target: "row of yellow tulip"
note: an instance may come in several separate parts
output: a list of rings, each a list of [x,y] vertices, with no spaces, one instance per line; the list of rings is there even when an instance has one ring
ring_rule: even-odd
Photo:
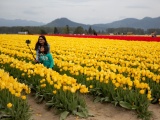
[[[36,90],[36,94],[40,96],[37,97],[41,97],[40,100],[46,99],[45,100],[48,102],[48,101],[52,103],[48,103],[49,105],[53,106],[55,103],[57,108],[62,107],[60,108],[65,110],[64,111],[74,112],[75,115],[75,110],[77,110],[77,107],[81,106],[83,109],[77,111],[77,115],[79,111],[80,112],[86,112],[86,116],[88,116],[86,106],[82,97],[79,96],[79,93],[87,93],[89,92],[87,87],[84,85],[77,83],[75,79],[64,74],[65,75],[60,75],[60,74],[56,72],[51,69],[48,69],[41,64],[37,64],[27,63],[25,61],[21,61],[19,60],[4,54],[1,54],[0,57],[0,66],[3,66],[4,68],[5,69],[16,76],[20,76],[18,77],[23,80],[29,85],[32,85],[34,90]]]
[[[56,48],[55,50],[52,50],[53,56],[55,58],[55,62],[56,64],[61,66],[61,60],[70,62],[68,63],[73,63],[75,64],[89,66],[87,67],[93,66],[97,68],[99,67],[102,69],[106,69],[106,67],[108,67],[107,63],[114,64],[118,65],[119,68],[119,65],[123,67],[135,67],[141,69],[149,69],[149,68],[155,72],[160,72],[160,68],[159,64],[160,60],[158,54],[158,47],[155,47],[155,43],[152,45],[150,46],[155,48],[154,49],[150,49],[150,51],[147,49],[145,55],[143,54],[144,50],[144,49],[141,50],[140,48],[139,53],[137,52],[130,51],[131,47],[128,45],[132,45],[133,43],[130,44],[126,43],[129,47],[125,48],[125,52],[124,50],[124,46],[122,43],[121,47],[123,45],[123,49],[114,50],[116,53],[113,52],[113,49],[109,50],[108,49],[104,51],[103,49],[94,49],[96,50],[92,51],[92,49],[87,50],[88,48],[84,50],[82,48],[80,49],[75,48],[75,49],[68,50],[68,47],[63,47],[64,44],[61,45],[63,46],[56,47]],[[8,48],[6,49],[5,50],[3,46],[2,52],[6,52],[4,53],[9,54],[25,57],[26,57],[29,59],[33,59],[32,55],[28,53],[30,52],[29,49],[27,54],[24,52],[27,51],[27,48],[24,49],[24,43],[23,46],[18,46],[16,50],[23,47],[19,52],[17,50],[16,52],[12,50],[13,51],[8,50]],[[140,45],[136,42],[137,43],[136,47],[132,47],[135,49],[137,49],[137,45]],[[113,68],[114,66],[116,67],[115,65],[111,68],[115,71],[117,70]],[[149,53],[151,52],[155,53],[152,55]],[[117,49],[117,46],[112,46],[114,47]],[[75,44],[77,43],[75,42],[71,41]],[[59,48],[62,50],[58,50],[57,48]],[[54,45],[53,43],[52,41],[52,45]],[[145,44],[144,47],[145,48],[146,48]],[[11,47],[9,48],[13,48],[15,47]],[[97,47],[93,47],[91,48],[95,48]],[[61,37],[60,41],[62,39]],[[32,42],[35,43],[35,42],[36,41]],[[71,48],[73,48],[72,45]],[[34,53],[36,52],[34,51],[33,51]],[[105,52],[104,53],[104,54],[101,53]],[[139,55],[140,53],[141,55],[141,56]],[[155,62],[154,63],[154,64],[151,63]],[[81,52],[84,51],[83,53]],[[89,52],[90,51],[91,51],[93,52]],[[78,53],[80,54],[75,54]]]
[[[57,88],[59,89],[64,86],[68,88],[70,90],[71,90],[75,92],[78,90],[79,90],[83,93],[87,93],[88,91],[88,90],[85,85],[78,84],[75,79],[66,75],[61,75],[55,71],[51,70],[53,69],[48,69],[41,64],[35,64],[35,65],[31,63],[27,63],[24,61],[20,61],[16,59],[12,58],[14,57],[9,57],[8,55],[2,54],[0,56],[1,63],[0,61],[1,64],[5,64],[9,63],[12,68],[16,68],[24,72],[22,74],[23,77],[26,73],[29,77],[32,75],[37,75],[37,74],[41,76],[41,77],[45,77],[43,78],[43,82],[45,80],[51,85],[58,86]],[[43,83],[42,81],[41,83]]]
[[[13,78],[13,77],[8,75],[10,74],[6,72],[2,69],[0,69],[0,78],[1,82],[0,87],[1,90],[7,89],[11,94],[16,96],[17,97],[21,97],[22,99],[26,99],[26,96],[22,95],[22,91],[28,94],[30,93],[30,90],[28,86],[23,83],[23,84],[18,82],[17,79],[18,78]]]
[[[125,48],[124,45],[126,45],[125,42],[120,44],[121,46],[123,45],[122,49],[118,49],[122,47],[116,46],[112,46],[112,47],[116,49],[116,50],[111,49],[110,46],[111,48],[111,42],[109,43],[110,47],[109,46],[110,50],[106,47],[108,49],[104,49],[102,45],[102,49],[92,46],[92,48],[85,48],[86,46],[81,47],[81,49],[75,48],[71,47],[73,46],[67,47],[62,46],[65,44],[61,43],[59,46],[52,44],[55,42],[51,42],[52,47],[53,45],[56,46],[55,49],[52,49],[53,57],[55,58],[55,62],[56,64],[61,63],[61,61],[57,62],[57,58],[59,60],[67,61],[70,63],[72,63],[80,65],[84,65],[90,67],[90,66],[101,67],[102,69],[106,69],[104,68],[107,67],[106,63],[114,64],[119,65],[123,67],[135,67],[141,69],[150,69],[154,71],[155,72],[160,72],[160,68],[159,64],[160,60],[158,54],[158,45],[156,48],[155,44],[157,43],[150,43],[152,48],[148,50],[148,49],[145,48],[149,46],[145,43],[142,48],[140,47],[139,46],[139,45],[136,41],[135,47],[130,48],[133,43],[127,43],[127,47]],[[20,52],[11,51],[7,49],[3,49],[1,48],[3,52],[10,54],[15,55],[21,56],[28,57],[28,59],[32,59],[33,58],[31,54],[26,54],[25,51],[27,51],[27,46],[23,47],[25,46],[21,44],[16,48],[19,48],[15,50],[21,49]],[[72,40],[73,45],[78,46],[75,44],[78,44]],[[135,50],[130,51],[132,50],[129,49],[136,49],[138,48],[139,50],[140,51],[136,50],[136,53]],[[59,39],[62,41],[63,39],[64,38]],[[35,43],[35,40],[33,40],[33,43]],[[94,51],[91,49],[95,48]],[[146,49],[145,52],[144,54],[144,49]],[[33,49],[33,44],[31,46]],[[30,52],[28,48],[28,53]],[[11,47],[9,48],[13,48],[15,47]],[[50,39],[53,40],[53,39],[54,38]],[[33,51],[34,53],[36,52],[34,51]],[[66,42],[65,45],[67,44]],[[67,49],[69,48],[70,50]]]
[[[117,66],[113,64],[106,63],[106,64],[103,62],[97,62],[97,64],[94,60],[94,64],[91,65],[93,65],[98,64],[96,65],[100,64],[101,67],[104,66],[102,71],[99,72],[97,69],[99,66],[95,67],[96,68],[92,67],[91,68],[87,67],[81,67],[80,65],[72,64],[72,63],[60,60],[57,59],[57,66],[62,69],[67,71],[68,69],[70,72],[71,73],[76,73],[76,75],[83,74],[87,75],[87,80],[94,80],[92,79],[100,80],[100,82],[108,83],[109,77],[112,80],[116,87],[123,87],[125,90],[128,85],[130,89],[135,85],[132,83],[137,83],[135,84],[137,88],[139,88],[143,89],[139,91],[142,93],[144,93],[144,87],[145,89],[149,89],[149,91],[150,91],[150,88],[148,88],[148,85],[145,86],[147,86],[146,88],[143,86],[147,83],[141,85],[140,82],[142,81],[139,81],[140,79],[141,70],[127,67],[123,67]],[[121,72],[128,73],[128,76],[133,75],[135,81],[131,81],[130,77],[125,78],[121,73],[123,73]],[[11,50],[14,52],[10,52],[10,51],[6,49],[5,51],[2,49],[0,50],[4,53],[7,53],[5,52],[15,55],[16,51],[15,50]],[[149,92],[148,91],[148,99],[151,99],[151,92]],[[73,89],[77,87],[72,87],[72,91],[74,91],[77,89]],[[43,73],[43,69],[40,74],[41,76]],[[24,54],[21,52],[20,52],[19,51],[20,55]],[[139,70],[139,73],[138,71],[136,75],[135,72],[136,71]],[[53,84],[53,82],[49,81],[50,84]],[[119,74],[115,74],[116,72],[117,70]],[[60,88],[61,85],[58,85],[58,88]],[[36,73],[33,71],[32,69],[32,73]],[[157,82],[159,82],[159,79],[157,79]],[[158,77],[160,76],[155,76],[155,78]],[[44,86],[45,86],[45,84],[41,85]],[[18,68],[22,68],[21,66]],[[18,65],[14,66],[17,67]],[[21,62],[20,65],[22,65]],[[36,68],[35,71],[37,71]],[[110,71],[112,70],[113,72]],[[144,73],[146,72],[145,70]],[[30,76],[29,73],[28,75]],[[134,82],[137,81],[139,82]],[[24,55],[26,55],[25,53]],[[22,57],[24,56],[20,56]],[[14,67],[13,65],[12,67]],[[26,69],[25,71],[27,71]],[[105,68],[106,67],[108,68]],[[49,74],[49,71],[48,72]],[[66,89],[66,86],[65,87]]]
[[[133,76],[135,80],[140,80],[141,70],[137,69],[130,68],[126,65],[128,67],[121,67],[117,65],[108,63],[107,62],[103,62],[100,60],[109,60],[105,57],[107,56],[111,57],[112,54],[113,58],[115,57],[112,51],[113,51],[112,46],[115,46],[115,43],[109,42],[109,47],[103,48],[103,46],[97,49],[97,46],[92,46],[93,45],[83,43],[83,45],[88,46],[92,49],[92,48],[96,48],[96,50],[94,51],[88,50],[88,47],[86,51],[84,50],[84,46],[79,46],[79,40],[78,42],[74,42],[74,39],[67,39],[72,42],[68,42],[73,44],[70,45],[74,45],[74,47],[70,47],[72,48],[67,52],[68,45],[67,47],[66,44],[64,44],[68,40],[64,40],[61,38],[56,38],[64,41],[59,45],[55,45],[62,50],[61,51],[56,49],[54,50],[57,50],[53,52],[60,52],[57,54],[61,54],[59,56],[55,54],[55,62],[59,68],[67,71],[68,70],[72,73],[77,75],[82,74],[84,74],[88,76],[87,80],[92,80],[95,78],[101,82],[103,81],[107,83],[106,80],[108,80],[111,72],[112,76],[115,76],[114,72],[115,73],[118,71],[119,74],[124,73],[128,73],[128,76]],[[119,51],[123,54],[118,56],[117,55],[115,56],[119,58],[116,60],[122,62],[122,57],[124,53],[124,58],[127,58],[126,54],[127,54],[131,55],[129,53],[125,53],[122,51],[120,51],[121,49],[126,51],[126,49],[129,50],[125,47],[126,43],[128,47],[130,44],[126,42],[125,44],[124,44],[118,42],[121,46],[115,49],[119,49],[115,51],[119,52]],[[154,78],[154,82],[155,80],[158,84],[159,82],[159,76],[154,74],[149,71],[144,71],[142,72],[146,75],[149,75],[149,78]],[[103,41],[104,42],[100,43],[94,40],[92,43],[96,44],[97,43],[101,44],[99,46],[105,43],[105,46],[106,44],[107,43]],[[117,83],[116,86],[122,86],[121,83],[114,82],[112,83]],[[130,62],[123,61],[124,64],[132,64],[132,62],[128,63]],[[84,64],[89,67],[83,67],[79,66],[82,64]],[[109,48],[111,49],[110,51],[106,52],[103,50],[105,50]],[[97,70],[99,66],[103,70],[99,71]],[[2,48],[2,50],[5,54],[8,50],[6,48],[5,52]],[[118,79],[122,79],[121,80],[125,78],[122,74],[121,76],[123,76]],[[19,55],[23,57],[22,52],[20,52]],[[101,52],[99,57],[97,51]],[[77,57],[77,56],[82,56],[80,55],[81,54],[83,55],[82,57],[82,58]],[[14,52],[7,52],[11,54],[16,52],[12,51]],[[88,56],[86,60],[85,57],[85,55],[86,57],[88,53],[89,58]],[[157,63],[154,68],[158,68]],[[103,57],[102,55],[103,51],[105,53]],[[143,80],[145,80],[145,77],[141,76],[143,77]],[[107,55],[106,53],[112,53]],[[95,59],[96,57],[100,59]],[[139,71],[137,72],[135,74],[135,71]],[[75,59],[75,58],[79,58],[80,59]],[[131,83],[132,83],[132,81],[128,82]],[[51,44],[53,45],[53,41]],[[22,47],[18,47],[16,48],[20,48]],[[79,54],[75,54],[77,53],[81,53]],[[91,66],[95,66],[94,67],[90,67]],[[61,45],[62,43],[62,46],[59,46]],[[82,50],[83,52],[83,54],[82,54]],[[62,57],[61,58],[61,59],[58,58]],[[31,54],[30,57],[31,59]],[[73,57],[70,56],[75,56]],[[134,58],[136,57],[131,57]],[[68,62],[65,61],[70,61]],[[80,65],[79,64],[77,63],[80,63]]]
[[[150,46],[145,42],[141,46],[139,42],[116,41],[101,40],[89,39],[81,39],[57,37],[53,37],[47,36],[47,38],[51,46],[51,51],[55,60],[55,65],[61,72],[65,71],[73,76],[77,76],[84,77],[83,81],[79,80],[78,82],[86,83],[86,85],[91,87],[103,87],[109,85],[110,80],[114,86],[114,89],[117,93],[120,87],[124,90],[128,89],[132,92],[136,89],[141,95],[147,94],[148,99],[151,100],[152,96],[151,90],[153,90],[148,81],[149,80],[156,81],[156,86],[159,82],[159,57],[158,50],[159,46],[152,42]],[[24,44],[17,44],[9,48],[6,43],[2,45],[1,51],[14,57],[15,50],[17,50],[22,54],[23,49],[19,50],[23,46],[25,51],[27,51],[24,46],[25,42],[24,38],[28,38],[32,39],[32,43],[36,43],[36,36],[18,36],[14,36],[19,42],[21,38],[24,40]],[[42,85],[41,88],[46,86],[45,79],[41,80]],[[12,54],[7,53],[7,49],[13,51],[11,53]],[[58,84],[53,86],[56,88],[61,88]],[[10,66],[20,69],[17,65]],[[68,90],[68,87],[63,87],[63,90]],[[34,49],[34,44],[31,44],[31,48]],[[143,50],[150,47],[152,49]],[[25,60],[27,56],[23,55]],[[23,53],[28,55],[29,52]],[[75,88],[70,91],[74,92]],[[43,72],[39,75],[43,76]],[[56,93],[55,89],[52,93]],[[3,48],[6,48],[6,50],[3,51]],[[12,41],[8,43],[12,44]],[[35,73],[30,71],[29,73]],[[52,82],[47,82],[52,84]],[[108,92],[107,90],[103,92]],[[125,94],[123,92],[122,96]],[[48,80],[51,78],[47,78]],[[101,84],[101,86],[97,85]],[[79,79],[78,77],[75,78]],[[5,38],[5,36],[2,37]],[[114,91],[109,91],[112,92]]]
[[[56,59],[55,61],[57,61],[57,65],[58,67],[63,69],[65,70],[69,70],[71,74],[72,73],[77,75],[85,73],[84,74],[88,75],[86,76],[91,76],[90,79],[91,81],[96,74],[96,79],[97,79],[101,78],[101,82],[104,78],[107,78],[102,74],[107,74],[106,73],[97,71],[97,69],[100,65],[103,69],[103,71],[107,71],[107,72],[111,70],[111,71],[116,72],[118,71],[118,73],[128,73],[128,76],[134,76],[132,77],[140,79],[140,76],[142,72],[143,72],[142,76],[144,81],[145,79],[144,75],[145,76],[146,76],[150,78],[154,78],[152,79],[157,82],[158,83],[159,83],[160,77],[160,75],[156,75],[151,72],[147,70],[140,70],[140,68],[136,68],[136,69],[128,67],[129,66],[125,67],[122,67],[117,65],[101,62],[95,62],[95,60],[93,64],[93,61],[94,60],[89,60],[92,61],[92,62],[90,62],[92,66],[96,64],[98,65],[95,68],[93,67],[90,68],[88,67],[85,69],[79,65],[76,65],[73,63],[68,62]],[[26,54],[21,51],[22,52],[18,52],[14,50],[12,50],[12,52],[9,50],[1,47],[1,49],[0,49],[2,53],[8,54],[14,56],[17,54],[17,55],[22,57],[23,58],[32,58],[32,55],[30,54]],[[154,68],[157,70],[158,66],[159,67],[158,65],[154,65],[153,68]],[[101,74],[101,76],[103,76],[104,77],[100,77],[97,75]],[[84,63],[86,64],[85,60]],[[80,72],[80,73],[78,72],[79,70]]]
[[[29,106],[26,101],[26,95],[30,93],[30,88],[26,85],[23,83],[19,83],[17,80],[17,78],[13,78],[13,76],[10,76],[9,73],[4,71],[4,69],[0,69],[0,102],[0,111],[2,108],[4,112],[2,116],[1,114],[1,118],[4,118],[2,117],[7,116],[13,120],[19,120],[25,117],[26,119],[23,120],[28,120],[30,117],[30,113]],[[22,112],[17,112],[17,111],[21,111]]]

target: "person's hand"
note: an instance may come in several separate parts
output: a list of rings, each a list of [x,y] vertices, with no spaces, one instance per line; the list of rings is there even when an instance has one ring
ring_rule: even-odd
[[[35,59],[35,62],[38,63],[39,63],[39,61]]]

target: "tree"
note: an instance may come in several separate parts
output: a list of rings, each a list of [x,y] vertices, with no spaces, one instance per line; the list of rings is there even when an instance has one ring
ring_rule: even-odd
[[[88,34],[92,34],[93,32],[91,26],[90,26],[88,30]]]
[[[54,34],[58,34],[59,33],[57,27],[54,27]]]
[[[93,29],[93,34],[97,36],[97,32]]]
[[[63,28],[63,33],[65,34],[69,34],[69,26],[67,24],[66,27]]]
[[[70,26],[66,25],[66,33],[69,34],[70,30],[69,32],[69,27]]]
[[[41,29],[40,32],[40,34],[47,34],[47,32],[45,30]]]
[[[75,29],[74,34],[84,34],[85,32],[83,28],[84,27],[79,26]]]

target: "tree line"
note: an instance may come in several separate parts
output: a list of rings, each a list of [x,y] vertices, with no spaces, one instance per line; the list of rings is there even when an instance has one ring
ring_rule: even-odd
[[[84,28],[80,26],[76,27],[70,27],[67,25],[64,27],[43,27],[45,26],[36,27],[28,26],[22,27],[16,26],[18,27],[0,27],[0,34],[17,34],[19,32],[28,32],[28,34],[86,34],[93,35],[102,34],[106,34],[123,35],[132,35],[130,34],[139,35],[150,34],[156,31],[156,34],[160,34],[160,29],[148,29],[146,30],[138,28],[122,28],[124,27],[118,28],[108,28],[105,30],[101,30],[97,31],[90,26],[88,29],[84,29]]]

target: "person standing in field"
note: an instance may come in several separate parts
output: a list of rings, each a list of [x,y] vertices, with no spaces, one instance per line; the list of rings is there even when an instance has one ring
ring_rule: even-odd
[[[40,46],[39,55],[39,62],[43,64],[45,67],[53,69],[54,65],[54,60],[51,53],[49,51],[49,47],[47,46]]]
[[[39,61],[39,56],[40,58],[39,51],[41,46],[47,46],[49,50],[48,49],[48,53],[50,53],[50,46],[47,41],[45,36],[41,35],[40,35],[37,42],[35,46],[36,54],[36,58],[35,62],[38,63]]]
[[[154,32],[152,32],[151,35],[152,37],[156,37],[156,31]]]

